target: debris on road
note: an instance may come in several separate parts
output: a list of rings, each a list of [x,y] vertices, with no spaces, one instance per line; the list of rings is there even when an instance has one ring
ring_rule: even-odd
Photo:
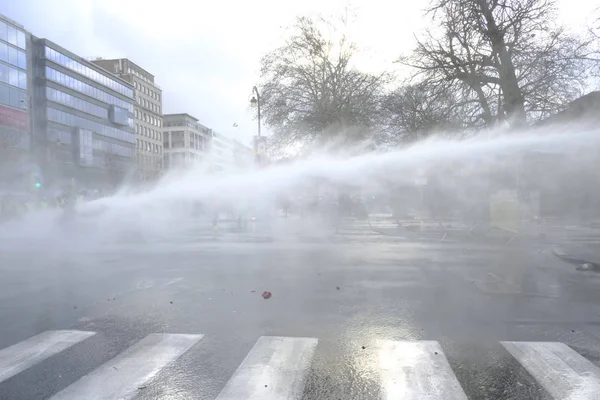
[[[579,270],[589,270],[593,269],[593,265],[590,263],[584,263],[582,264],[575,269]]]
[[[265,299],[269,299],[272,295],[272,293],[268,291],[264,291],[262,294],[262,297]]]
[[[336,290],[340,290],[340,287],[338,286],[336,286]]]

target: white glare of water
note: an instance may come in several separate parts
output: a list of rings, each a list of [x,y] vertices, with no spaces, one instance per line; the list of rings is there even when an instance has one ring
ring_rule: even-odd
[[[216,206],[250,214],[276,209],[279,196],[295,200],[315,195],[315,187],[339,187],[367,190],[371,193],[389,195],[393,189],[413,185],[417,177],[427,176],[428,190],[434,190],[441,203],[468,211],[478,194],[483,201],[493,192],[513,187],[515,181],[539,191],[553,190],[559,195],[564,186],[565,203],[575,207],[572,198],[583,197],[585,191],[595,193],[600,171],[597,167],[600,156],[600,129],[575,130],[571,128],[554,129],[543,132],[525,132],[506,135],[484,135],[462,140],[432,138],[403,148],[348,157],[320,155],[287,164],[220,175],[209,175],[202,169],[196,169],[177,176],[170,175],[151,190],[141,193],[122,190],[116,195],[79,206],[77,212],[81,221],[67,229],[58,222],[61,212],[56,210],[35,213],[20,221],[0,226],[0,240],[7,246],[25,245],[33,241],[59,247],[67,241],[71,245],[81,243],[90,248],[99,247],[125,233],[147,236],[160,235],[167,239],[177,240],[196,223],[191,217],[194,205]],[[526,167],[528,160],[541,156],[547,161],[534,168]]]

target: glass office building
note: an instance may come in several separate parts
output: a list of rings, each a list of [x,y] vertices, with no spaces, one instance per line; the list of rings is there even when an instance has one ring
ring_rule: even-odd
[[[0,148],[5,153],[7,149],[23,151],[29,150],[29,135],[30,129],[28,85],[27,44],[29,35],[22,26],[0,14]],[[3,159],[8,159],[8,155],[3,153]]]
[[[46,170],[50,175],[53,171],[58,177],[75,179],[80,185],[92,188],[116,184],[135,163],[135,156],[134,91],[132,85],[88,61],[45,39],[33,38],[35,74],[34,100],[35,104],[35,121],[39,126],[34,137],[39,157],[45,161]]]

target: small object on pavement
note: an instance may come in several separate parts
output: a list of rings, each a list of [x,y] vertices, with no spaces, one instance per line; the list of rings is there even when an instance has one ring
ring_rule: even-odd
[[[336,290],[340,290],[340,287],[338,286],[336,286]]]
[[[170,301],[170,304],[173,304],[173,301]]]
[[[592,265],[591,263],[584,263],[577,267],[577,270],[591,270],[593,266]]]
[[[262,294],[262,297],[265,299],[269,299],[272,295],[272,293],[268,291],[264,291]]]
[[[255,290],[251,290],[251,293],[255,293],[256,291]]]
[[[362,346],[363,351],[365,348],[366,350],[366,346]]]

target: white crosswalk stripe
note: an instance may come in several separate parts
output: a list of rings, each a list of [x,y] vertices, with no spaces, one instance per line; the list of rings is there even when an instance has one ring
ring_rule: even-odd
[[[96,400],[132,399],[138,393],[138,388],[150,380],[163,368],[178,358],[203,337],[200,335],[170,334],[151,334],[146,337],[116,357],[109,361],[52,397],[51,400],[73,400],[77,399]]]
[[[451,368],[438,342],[434,341],[379,341],[378,357],[383,395],[382,398],[392,400],[400,399],[413,400],[423,399],[434,400],[438,399],[453,400],[466,400],[467,398]]]
[[[562,343],[552,342],[500,342],[513,356],[540,384],[555,399],[585,400],[600,399],[600,369],[566,345]]]
[[[270,400],[280,399],[295,400],[305,397],[304,388],[319,341],[313,338],[271,337],[261,336],[222,389],[216,400],[239,400],[243,399]],[[74,400],[132,399],[138,395],[140,387],[145,386],[162,370],[192,348],[204,336],[199,334],[150,334],[118,355],[57,393],[47,393],[51,400]],[[379,340],[371,361],[379,378],[381,399],[429,399],[466,400],[467,396],[446,357],[438,341],[401,341]],[[554,399],[587,400],[600,399],[600,368],[563,343],[551,342],[512,342],[499,342],[541,387]],[[80,343],[97,333],[73,330],[44,332],[0,351],[0,383],[51,357],[61,357],[60,353],[74,346],[91,346],[92,342]],[[320,376],[310,377],[319,383]],[[466,388],[473,384],[465,381]]]
[[[258,400],[301,399],[305,378],[317,344],[317,339],[307,338],[272,337],[261,337],[246,357],[217,398],[217,400],[234,400],[249,399]]]
[[[44,332],[14,345],[0,350],[0,382],[1,382],[54,355],[94,335],[94,332],[70,330],[57,330]]]

